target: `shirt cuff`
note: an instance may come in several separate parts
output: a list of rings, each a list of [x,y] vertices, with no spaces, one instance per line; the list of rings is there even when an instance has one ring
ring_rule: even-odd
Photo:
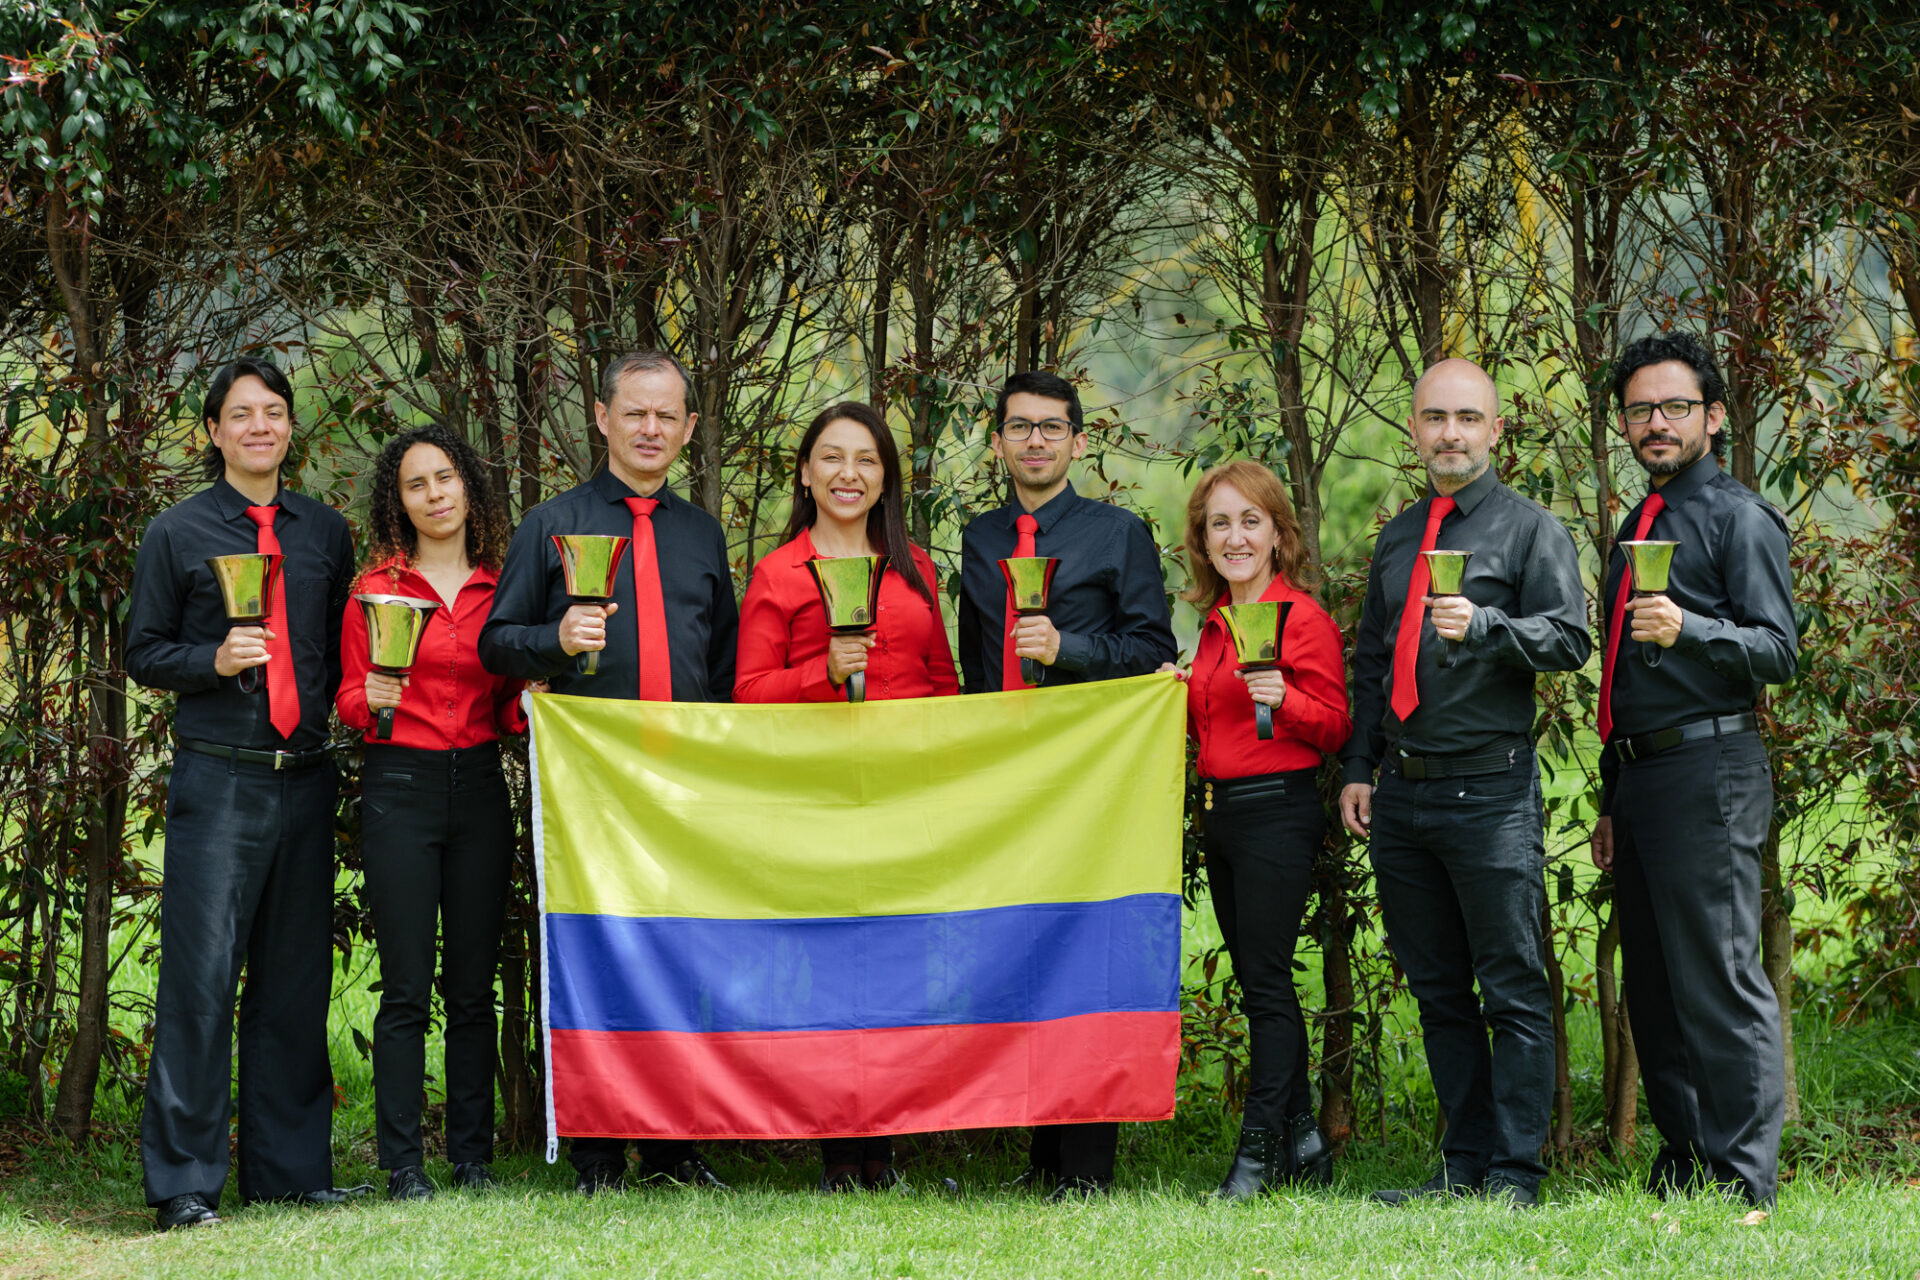
[[[1343,757],[1342,764],[1343,784],[1348,785],[1358,784],[1370,786],[1374,784],[1375,762],[1360,756]]]
[[[1059,649],[1054,665],[1066,671],[1081,672],[1085,670],[1089,662],[1091,646],[1089,637],[1079,633],[1059,632]]]
[[[1492,615],[1499,613],[1488,606],[1475,604],[1473,607],[1469,623],[1462,641],[1463,646],[1471,650],[1478,650],[1484,642],[1492,625]]]
[[[1686,657],[1702,661],[1706,661],[1708,645],[1706,633],[1709,626],[1709,619],[1682,608],[1680,633],[1671,649]]]
[[[219,688],[227,678],[219,676],[216,665],[220,643],[193,647],[188,674],[194,682],[192,686],[175,690],[181,693],[203,692]]]

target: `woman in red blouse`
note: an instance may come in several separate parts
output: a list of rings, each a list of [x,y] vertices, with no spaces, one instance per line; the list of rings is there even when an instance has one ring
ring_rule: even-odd
[[[784,543],[757,563],[742,605],[735,690],[736,702],[843,701],[848,676],[865,670],[868,700],[958,695],[958,683],[936,590],[937,578],[929,556],[908,540],[904,515],[904,486],[896,444],[881,414],[863,403],[847,402],[826,409],[811,422],[797,449],[793,503]],[[888,555],[879,594],[876,627],[870,634],[849,636],[829,634],[816,582],[805,566],[811,558]],[[892,1188],[902,1182],[892,1163],[892,1139],[882,1136],[824,1140],[821,1191]]]
[[[517,701],[522,683],[491,675],[480,664],[476,640],[490,609],[507,531],[475,451],[441,426],[412,429],[389,443],[378,458],[369,505],[370,554],[354,592],[401,595],[435,601],[414,666],[406,677],[371,670],[363,607],[350,601],[341,628],[342,683],[335,703],[343,723],[366,732],[361,804],[363,862],[383,984],[373,1039],[379,1161],[392,1199],[428,1199],[434,1190],[424,1171],[420,1130],[426,1034],[433,991],[436,925],[444,938],[442,988],[445,1013],[446,1151],[455,1185],[479,1188],[492,1183],[495,965],[507,898],[513,843],[507,787],[501,771],[498,735],[526,729]],[[391,741],[375,740],[376,711],[395,708]]]
[[[1194,584],[1184,598],[1208,612],[1188,679],[1189,731],[1197,743],[1205,811],[1204,845],[1212,904],[1239,983],[1249,1028],[1250,1079],[1239,1149],[1218,1195],[1239,1200],[1281,1184],[1331,1181],[1331,1150],[1314,1117],[1309,1089],[1306,1033],[1292,974],[1293,952],[1325,823],[1316,777],[1323,758],[1344,743],[1351,729],[1339,631],[1325,610],[1303,589],[1317,580],[1285,490],[1267,468],[1241,459],[1205,472],[1188,501],[1184,542]],[[1241,672],[1219,606],[1256,601],[1291,601],[1278,669]],[[1273,707],[1273,738],[1262,741],[1256,734],[1254,702]]]

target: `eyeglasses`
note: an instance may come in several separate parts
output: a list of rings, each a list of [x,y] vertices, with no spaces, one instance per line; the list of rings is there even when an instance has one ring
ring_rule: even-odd
[[[1038,422],[1032,422],[1020,419],[1011,419],[1001,424],[1000,433],[1005,439],[1017,442],[1028,440],[1037,430],[1044,440],[1059,441],[1067,439],[1073,432],[1073,423],[1062,419],[1049,419]]]
[[[1623,416],[1628,423],[1638,425],[1644,424],[1650,421],[1657,406],[1663,418],[1669,421],[1678,421],[1686,418],[1694,407],[1708,403],[1700,399],[1670,399],[1656,403],[1642,402],[1626,405],[1623,410]]]

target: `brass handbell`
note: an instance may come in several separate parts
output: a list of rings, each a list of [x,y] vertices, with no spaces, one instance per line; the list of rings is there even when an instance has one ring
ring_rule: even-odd
[[[1438,597],[1459,596],[1463,594],[1464,576],[1472,551],[1436,549],[1419,552],[1428,566],[1430,580],[1429,595]],[[1438,661],[1441,667],[1451,669],[1457,662],[1458,642],[1443,639]]]
[[[618,569],[631,539],[624,535],[551,535],[559,555],[566,593],[573,603],[604,605],[614,598]],[[597,673],[599,650],[591,650],[582,655],[580,674],[591,675]]]
[[[1220,612],[1235,648],[1237,664],[1241,670],[1255,670],[1276,667],[1280,664],[1283,631],[1294,601],[1255,601],[1222,606]],[[1272,706],[1255,701],[1256,733],[1261,740],[1270,740],[1273,736]]]
[[[999,565],[1012,593],[1012,609],[1017,616],[1043,615],[1047,608],[1052,581],[1059,564],[1058,557],[1029,557],[1012,557],[1001,559]],[[1040,665],[1035,659],[1023,658],[1021,662],[1022,682],[1030,687],[1040,682]]]
[[[405,596],[382,594],[359,594],[353,598],[362,605],[367,630],[370,664],[375,670],[391,675],[405,675],[414,663],[431,613],[442,606],[440,602]],[[383,707],[377,712],[375,738],[388,741],[392,735],[395,708]]]
[[[813,558],[805,563],[820,593],[829,631],[840,634],[860,634],[873,630],[877,622],[878,597],[888,557],[883,555]],[[849,675],[846,687],[848,702],[863,702],[866,684],[864,670]]]
[[[1618,545],[1624,550],[1631,578],[1633,595],[1637,598],[1664,594],[1668,591],[1672,557],[1679,543],[1674,540],[1622,540]],[[1642,654],[1648,666],[1659,666],[1664,651],[1658,644],[1648,644],[1642,647]]]
[[[271,614],[273,590],[282,562],[282,556],[274,553],[245,553],[206,558],[221,594],[228,622],[235,625],[262,625]],[[263,668],[253,667],[241,671],[236,679],[241,692],[252,693],[264,686]]]

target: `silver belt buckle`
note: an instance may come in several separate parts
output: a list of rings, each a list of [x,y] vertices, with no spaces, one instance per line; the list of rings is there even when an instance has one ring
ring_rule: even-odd
[[[278,750],[277,749],[274,753],[274,771],[280,771],[284,768],[286,759],[290,753]]]

